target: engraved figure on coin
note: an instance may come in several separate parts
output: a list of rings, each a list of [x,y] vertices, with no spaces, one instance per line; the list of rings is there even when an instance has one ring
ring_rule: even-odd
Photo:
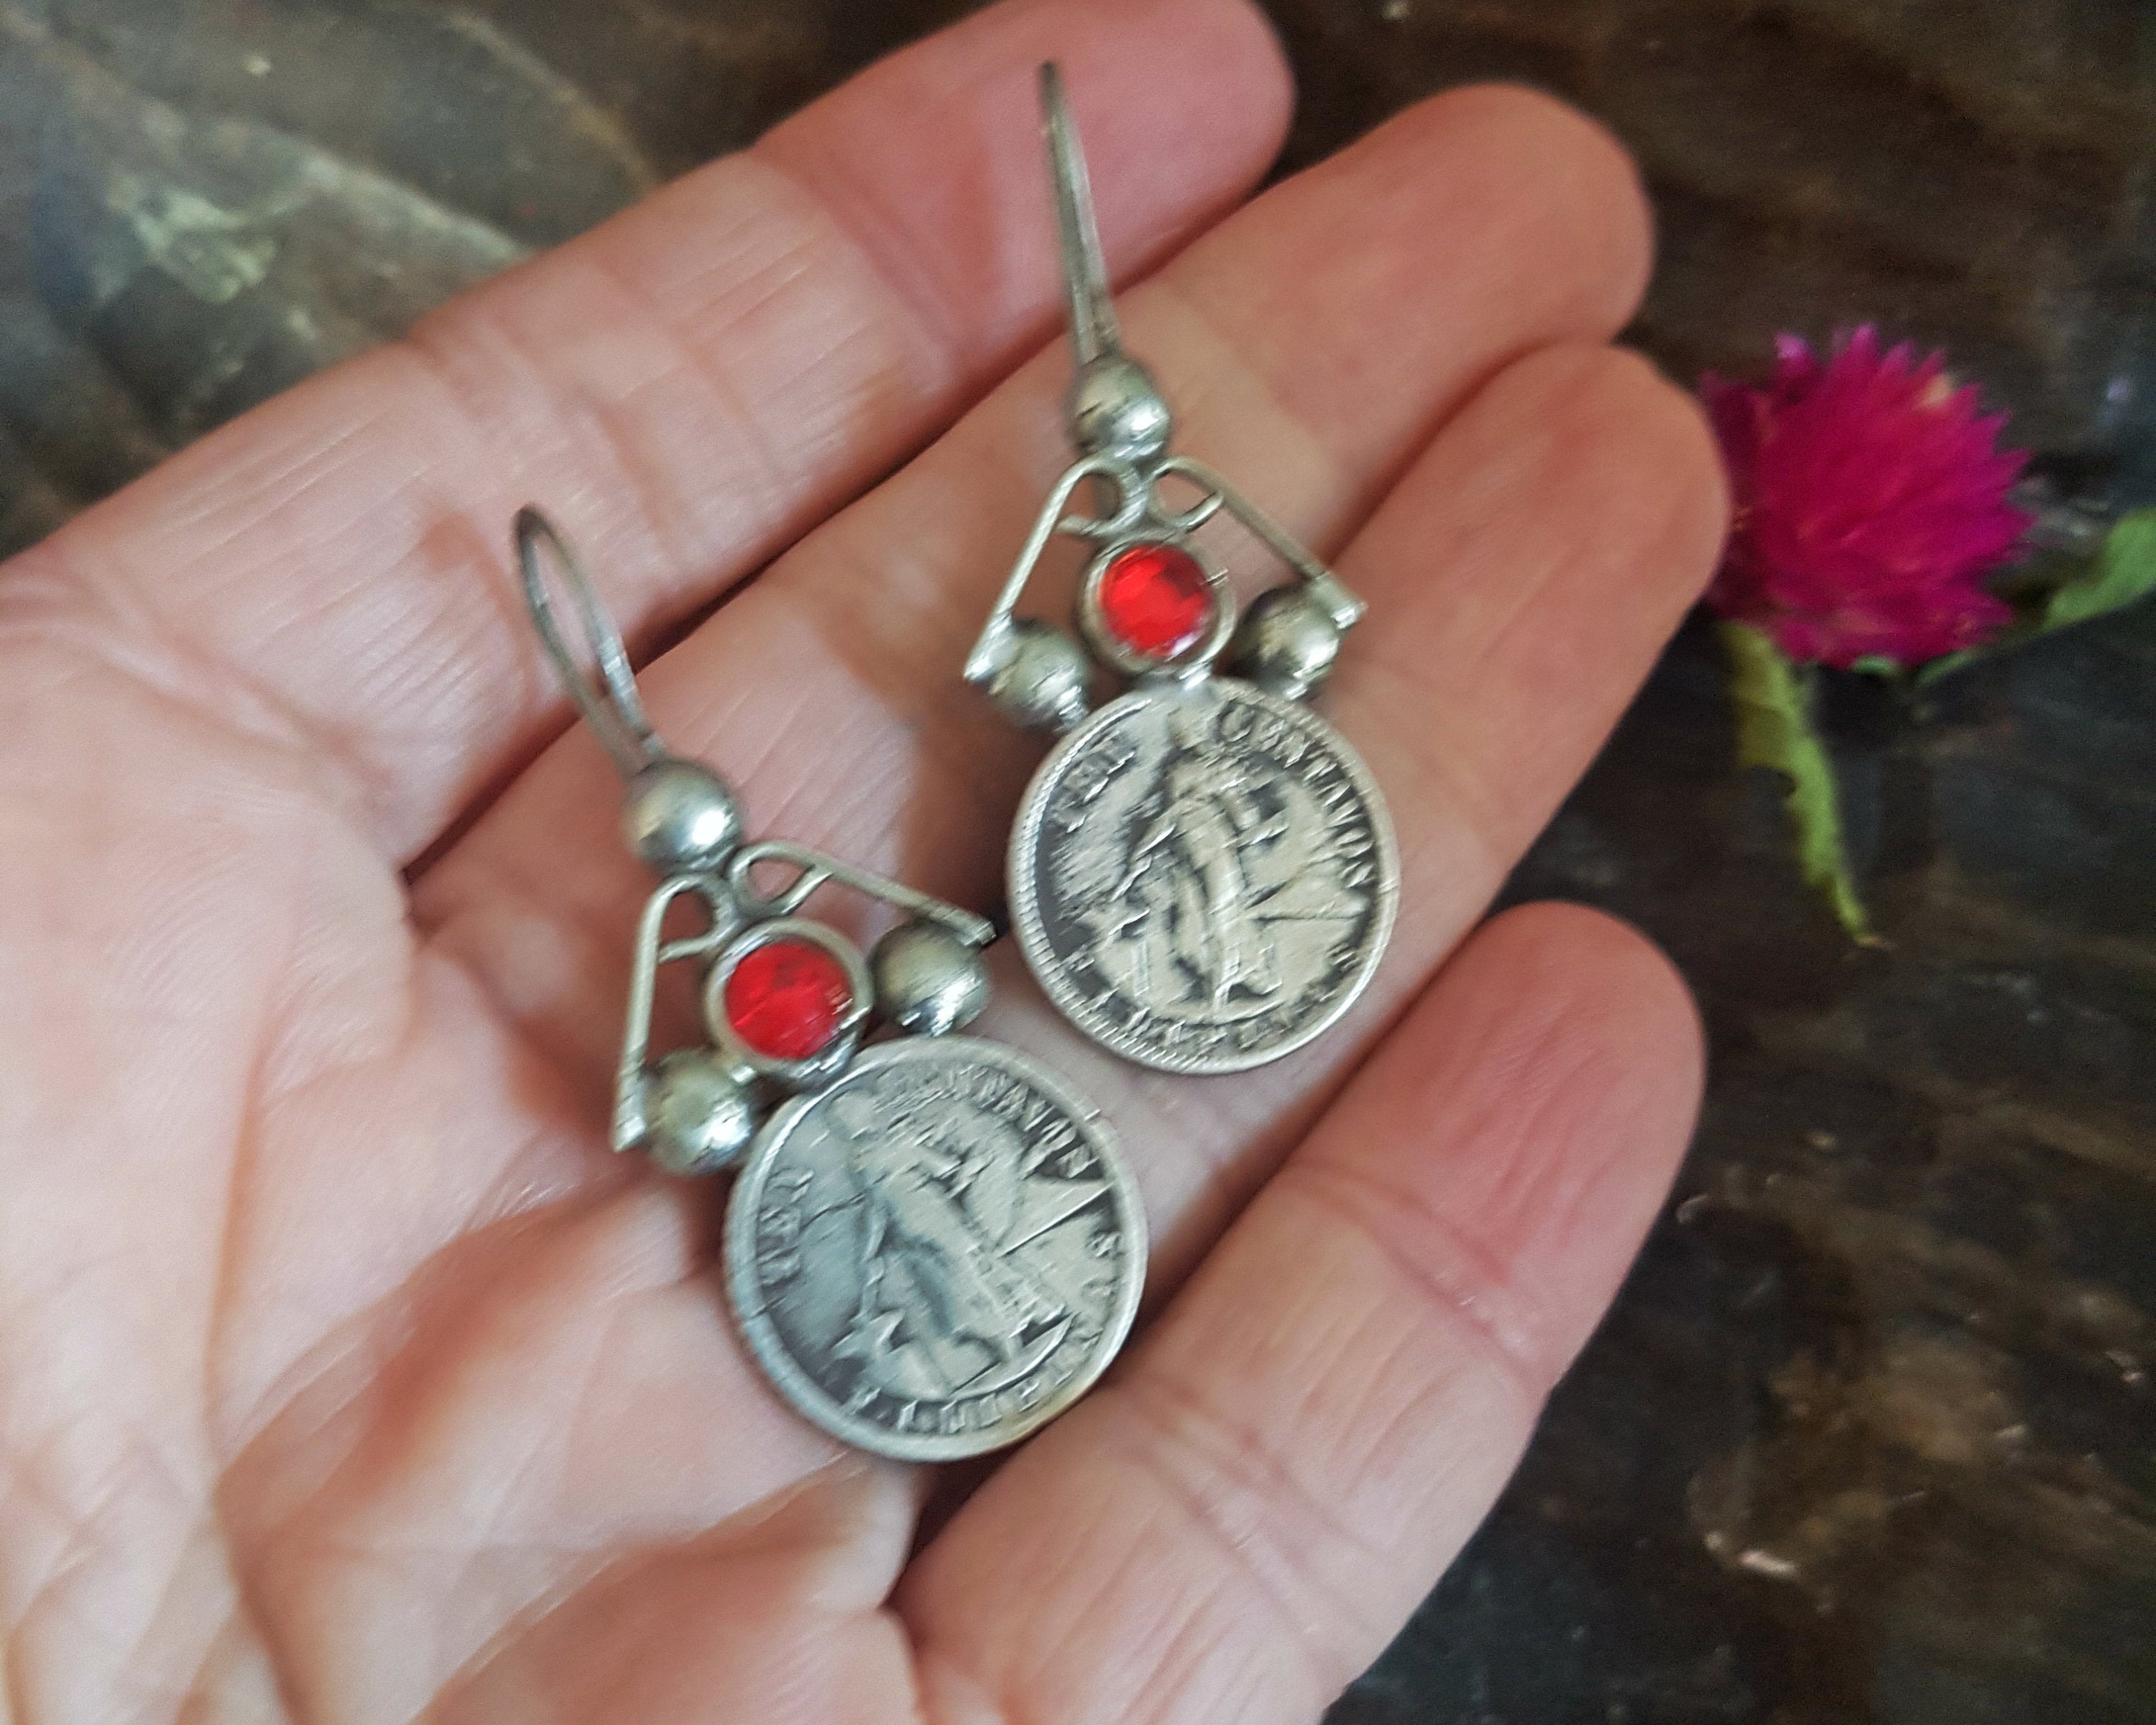
[[[1187,1027],[1193,1036],[1217,1035],[1235,1026],[1286,1023],[1322,1010],[1343,991],[1343,951],[1351,967],[1374,913],[1372,870],[1358,863],[1378,842],[1369,809],[1351,794],[1349,779],[1295,740],[1270,742],[1243,701],[1192,697],[1147,711],[1132,707],[1114,735],[1128,767],[1117,785],[1095,795],[1090,778],[1070,794],[1091,798],[1081,819],[1061,819],[1062,796],[1050,798],[1057,816],[1046,821],[1048,928],[1060,951],[1151,1022]]]
[[[1027,1373],[1053,1351],[1070,1326],[1070,1312],[1055,1294],[1007,1255],[1019,1213],[1022,1181],[1019,1141],[1009,1128],[969,1107],[954,1119],[910,1110],[896,1114],[874,1093],[835,1098],[831,1111],[844,1141],[860,1218],[861,1290],[853,1322],[832,1346],[834,1355],[860,1358],[863,1374],[891,1393],[940,1398]]]
[[[1085,1391],[1128,1330],[1143,1282],[1142,1208],[1104,1122],[1041,1068],[996,1045],[943,1037],[872,1046],[830,1085],[782,1106],[749,1162],[726,1222],[730,1241],[774,1238],[800,1262],[798,1273],[774,1274],[765,1257],[747,1250],[729,1253],[730,1286],[752,1346],[799,1402],[844,1435],[888,1455],[928,1461],[1014,1442]]]
[[[1100,918],[1095,961],[1132,999],[1152,1013],[1194,1023],[1228,1023],[1264,1011],[1296,991],[1301,951],[1353,927],[1368,905],[1367,895],[1351,887],[1319,808],[1303,785],[1189,722],[1172,726],[1175,744],[1159,770],[1156,813],[1137,839],[1114,899]]]
[[[1287,832],[1287,815],[1262,803],[1242,762],[1187,725],[1173,727],[1182,751],[1169,756],[1159,776],[1159,811],[1139,835],[1105,922],[1104,935],[1137,926],[1137,939],[1127,942],[1122,987],[1149,1009],[1172,1016],[1215,1019],[1235,1014],[1238,994],[1260,1003],[1279,991],[1281,973],[1263,911],[1267,893],[1256,877],[1265,850],[1275,847]],[[1105,971],[1116,975],[1116,954],[1110,949],[1098,954]]]

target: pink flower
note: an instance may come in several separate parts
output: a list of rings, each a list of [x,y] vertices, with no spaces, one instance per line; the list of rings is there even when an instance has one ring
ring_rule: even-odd
[[[1938,352],[1921,359],[1907,342],[1882,353],[1876,331],[1868,326],[1839,339],[1824,362],[1797,336],[1779,337],[1774,377],[1763,388],[1704,377],[1700,388],[1732,477],[1736,511],[1731,541],[1708,601],[1723,616],[1762,628],[1791,659],[1842,667],[1871,655],[1911,666],[1982,642],[2010,621],[2010,608],[1985,588],[1984,579],[2010,557],[2030,520],[2007,498],[2028,457],[1996,446],[2005,415],[1980,416],[1974,387],[1954,388]]]

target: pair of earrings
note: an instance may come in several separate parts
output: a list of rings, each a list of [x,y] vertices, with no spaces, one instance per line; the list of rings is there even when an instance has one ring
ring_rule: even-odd
[[[716,773],[667,752],[646,719],[622,639],[574,554],[540,514],[527,507],[515,530],[531,620],[564,686],[624,775],[629,844],[662,878],[639,918],[612,1137],[680,1175],[739,1169],[725,1223],[725,1275],[741,1332],[776,1389],[803,1415],[850,1444],[904,1460],[949,1461],[1014,1444],[1083,1395],[1119,1348],[1137,1309],[1147,1250],[1143,1212],[1113,1132],[1097,1111],[1032,1059],[961,1032],[987,1002],[987,921],[801,845],[745,839],[734,797]],[[1379,962],[1397,900],[1397,860],[1378,793],[1353,751],[1305,706],[1363,608],[1330,572],[1208,467],[1169,452],[1171,413],[1148,372],[1122,349],[1081,155],[1055,68],[1042,68],[1041,93],[1078,370],[1065,408],[1079,459],[1055,486],[963,670],[1019,723],[1063,733],[1026,791],[1009,843],[1009,896],[1014,932],[1043,990],[1077,1028],[1133,1062],[1179,1073],[1228,1073],[1279,1058],[1344,1014]],[[1226,567],[1194,535],[1219,514],[1236,521],[1294,577],[1261,595],[1240,624]],[[1060,538],[1091,547],[1078,583],[1078,638],[1015,609],[1047,551]],[[652,1009],[660,970],[680,963],[697,974],[706,1043],[652,1058]],[[837,930],[799,913],[812,895],[835,885],[883,901],[902,917],[865,955]],[[598,674],[589,677],[560,624],[547,574],[550,559],[565,580]],[[1096,667],[1127,680],[1125,692],[1095,708]]]

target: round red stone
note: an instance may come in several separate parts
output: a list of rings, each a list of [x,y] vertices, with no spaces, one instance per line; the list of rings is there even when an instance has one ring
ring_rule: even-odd
[[[835,1040],[853,1004],[853,990],[845,966],[827,948],[811,942],[784,938],[768,941],[744,955],[728,974],[724,989],[724,1006],[728,1024],[747,1047],[768,1058],[802,1060],[822,1051]]]
[[[1163,660],[1173,658],[1200,640],[1212,622],[1214,598],[1203,568],[1191,554],[1172,544],[1150,543],[1132,546],[1115,554],[1103,570],[1097,590],[1097,605],[1105,624],[1118,640],[1137,653]]]

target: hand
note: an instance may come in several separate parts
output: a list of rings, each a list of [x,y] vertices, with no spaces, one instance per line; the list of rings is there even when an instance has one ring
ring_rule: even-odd
[[[1681,985],[1638,937],[1584,910],[1538,906],[1475,925],[1511,865],[1584,768],[1710,570],[1725,510],[1707,441],[1682,396],[1605,341],[1633,308],[1648,268],[1647,218],[1621,154],[1577,116],[1517,90],[1447,95],[1240,208],[1280,145],[1291,97],[1274,44],[1240,0],[1029,0],[990,10],[875,69],[767,138],[206,439],[0,572],[0,1612],[12,1725],[162,1720],[1307,1722],[1378,1651],[1484,1513],[1657,1209],[1696,1107],[1698,1039]],[[660,731],[735,780],[756,834],[799,839],[973,906],[993,902],[1007,822],[1038,752],[958,681],[961,658],[1064,452],[1053,230],[1034,130],[1033,65],[1063,60],[1126,296],[1126,333],[1180,408],[1180,445],[1233,475],[1371,602],[1323,706],[1365,755],[1398,820],[1405,882],[1390,958],[1357,1014],[1300,1056],[1235,1080],[1177,1081],[1116,1064],[1064,1029],[1011,966],[983,1033],[1030,1046],[1098,1101],[1130,1146],[1157,1241],[1149,1319],[1105,1386],[998,1469],[914,1548],[929,1479],[837,1449],[777,1403],[736,1346],[712,1266],[715,1189],[674,1184],[603,1145],[634,914],[649,881],[619,843],[611,769],[559,701],[521,613],[506,552],[512,510],[536,499],[573,534],[642,653]]]

